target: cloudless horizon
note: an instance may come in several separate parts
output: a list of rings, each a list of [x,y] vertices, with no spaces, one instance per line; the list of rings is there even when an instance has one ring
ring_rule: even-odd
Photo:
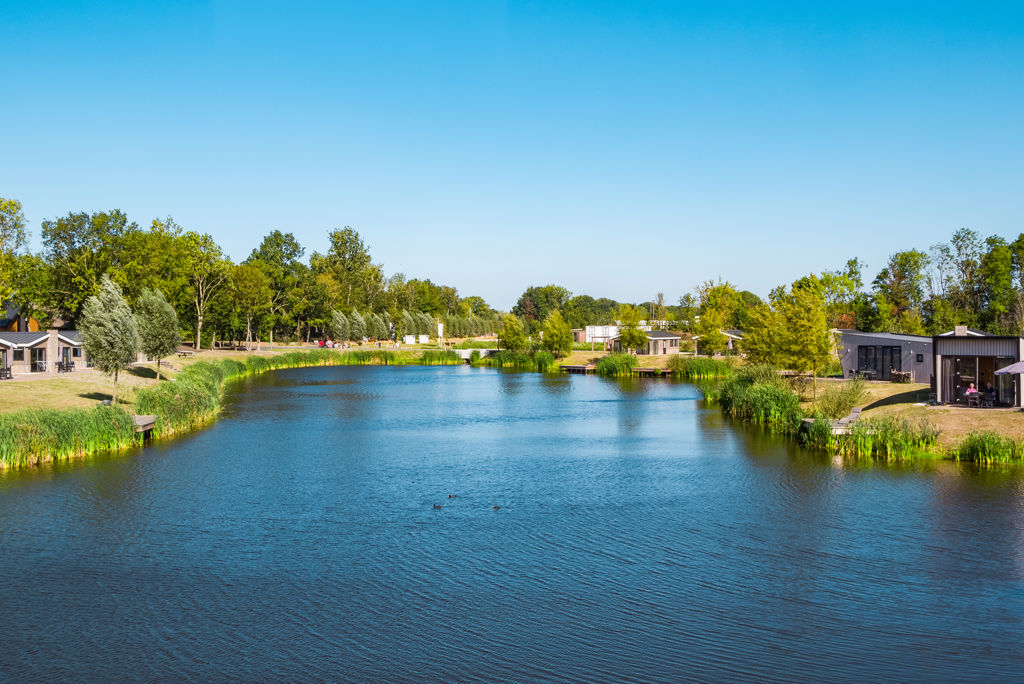
[[[210,233],[234,260],[243,259],[271,229],[293,232],[309,253],[327,249],[327,231],[348,225],[357,230],[384,271],[441,282],[507,311],[528,285],[560,284],[577,293],[639,303],[662,291],[671,302],[704,280],[721,278],[764,296],[772,287],[861,257],[869,281],[894,251],[927,248],[963,227],[1012,239],[1024,230],[1024,30],[1024,4],[941,3],[577,2],[308,3],[298,6],[253,2],[41,2],[0,8],[5,37],[0,49],[6,87],[0,122],[5,133],[0,195],[21,201],[38,250],[40,221],[76,211],[122,210],[142,226],[169,215],[188,230]]]

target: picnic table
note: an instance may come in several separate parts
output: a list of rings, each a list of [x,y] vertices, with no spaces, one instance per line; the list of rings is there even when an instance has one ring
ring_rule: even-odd
[[[178,350],[177,355],[180,358],[187,358],[195,356],[195,352],[190,350]]]

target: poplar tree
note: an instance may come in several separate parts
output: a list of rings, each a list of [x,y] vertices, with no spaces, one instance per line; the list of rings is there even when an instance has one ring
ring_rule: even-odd
[[[144,288],[137,300],[135,318],[141,341],[141,349],[148,357],[157,359],[157,379],[161,380],[161,364],[162,358],[174,352],[180,343],[180,329],[177,315],[174,309],[167,301],[161,291]]]
[[[338,341],[343,341],[349,339],[349,322],[347,317],[341,312],[336,310],[332,312],[330,328],[334,339]]]
[[[360,315],[358,311],[354,311],[348,316],[349,322],[349,339],[356,342],[361,343],[367,332],[366,324],[364,318]]]
[[[114,384],[112,403],[117,404],[117,385],[119,372],[135,361],[141,342],[135,318],[123,297],[121,288],[104,273],[101,280],[99,293],[88,298],[84,304],[79,325],[85,351],[94,366],[107,375],[112,375]]]
[[[502,326],[499,332],[498,338],[499,346],[513,352],[521,352],[525,350],[528,343],[521,320],[516,316],[512,314],[506,314],[502,320]]]

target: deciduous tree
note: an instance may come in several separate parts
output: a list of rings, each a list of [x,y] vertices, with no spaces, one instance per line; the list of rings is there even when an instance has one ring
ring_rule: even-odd
[[[177,315],[173,307],[169,304],[160,290],[151,290],[144,288],[137,300],[135,314],[137,327],[140,337],[140,350],[149,357],[157,360],[157,380],[161,379],[161,359],[174,352],[180,343],[180,329]]]
[[[121,289],[108,275],[102,275],[99,293],[88,298],[83,305],[79,326],[85,351],[92,364],[102,372],[112,376],[114,384],[112,402],[116,404],[119,372],[135,361],[141,342],[135,318],[123,297]]]

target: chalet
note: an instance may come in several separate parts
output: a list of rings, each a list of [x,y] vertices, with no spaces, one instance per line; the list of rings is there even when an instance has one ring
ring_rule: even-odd
[[[680,353],[680,336],[671,333],[659,330],[644,331],[647,338],[647,345],[638,349],[638,354],[645,355],[649,354],[653,355],[676,354]],[[612,351],[619,352],[624,351],[619,341],[619,336],[617,335],[608,340]]]
[[[57,370],[57,362],[67,365],[74,363],[77,368],[85,367],[87,363],[80,334],[77,330],[61,330],[52,329],[45,331],[32,332],[12,331],[0,331],[0,367],[10,368],[12,374],[22,374],[40,372],[51,372]]]
[[[968,391],[972,386],[981,393],[991,388],[995,394],[994,405],[1022,407],[1022,390],[1020,386],[1020,376],[1015,374],[995,374],[999,370],[1024,359],[1024,338],[995,336],[981,334],[959,326],[954,332],[935,336],[932,340],[933,347],[932,364],[937,402],[948,404],[968,404]]]
[[[912,382],[929,383],[932,377],[932,364],[933,338],[924,336],[889,333],[872,333],[846,329],[837,331],[841,340],[838,350],[844,377],[850,377],[856,374],[865,374],[871,378],[881,380],[890,380],[892,371],[910,372]]]

